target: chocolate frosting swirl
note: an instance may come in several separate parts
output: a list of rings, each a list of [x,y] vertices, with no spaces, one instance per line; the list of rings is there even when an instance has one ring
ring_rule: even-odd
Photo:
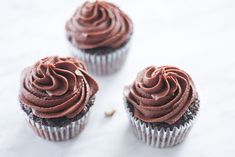
[[[84,65],[80,60],[73,58],[60,58],[55,56],[42,59],[33,66],[27,68],[23,71],[22,76],[21,82],[19,99],[22,104],[32,109],[33,113],[37,116],[41,118],[58,118],[63,117],[72,118],[79,114],[82,110],[83,111],[90,98],[98,91],[98,86],[95,80],[88,74]]]
[[[193,82],[190,76],[185,72],[175,67],[171,66],[164,66],[160,67],[150,66],[145,69],[138,74],[136,79],[132,85],[125,88],[124,91],[125,98],[127,99],[128,104],[132,104],[134,111],[134,116],[146,122],[154,123],[158,122],[162,122],[170,124],[174,124],[181,118],[188,108],[197,97],[197,93]]]
[[[104,1],[97,1],[95,2],[85,2],[82,6],[78,8],[70,20],[66,24],[66,28],[67,34],[72,43],[77,47],[81,49],[91,49],[95,48],[104,47],[119,48],[123,44],[128,41],[132,33],[133,29],[132,22],[128,16],[122,12],[119,8],[112,4]]]

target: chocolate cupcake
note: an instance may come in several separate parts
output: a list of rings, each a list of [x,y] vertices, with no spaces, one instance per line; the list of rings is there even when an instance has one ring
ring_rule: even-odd
[[[103,1],[97,1],[93,2],[88,2],[84,3],[81,7],[79,7],[71,18],[66,24],[66,32],[68,41],[73,55],[81,59],[87,64],[88,70],[94,74],[99,75],[105,75],[113,73],[119,70],[125,62],[128,52],[130,46],[130,42],[133,31],[133,25],[131,19],[116,6],[114,4]]]
[[[182,142],[185,138],[189,132],[192,127],[198,112],[199,108],[199,101],[197,92],[194,84],[190,76],[185,72],[175,67],[171,66],[164,66],[160,67],[150,66],[141,71],[132,85],[125,87],[124,92],[125,102],[125,106],[132,126],[136,135],[140,140],[149,145],[158,147],[162,148],[169,147],[176,145]]]
[[[53,141],[60,141],[67,140],[79,134],[82,130],[87,122],[90,107],[94,104],[95,96],[98,90],[98,86],[95,80],[88,74],[85,66],[80,60],[73,58],[62,58],[56,56],[52,57],[49,57],[42,59],[35,64],[24,69],[22,75],[20,87],[19,100],[28,122],[36,134],[45,139]]]

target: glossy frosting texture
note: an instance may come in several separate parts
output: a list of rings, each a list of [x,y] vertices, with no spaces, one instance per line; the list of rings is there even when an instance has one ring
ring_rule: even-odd
[[[185,72],[175,67],[171,66],[164,66],[160,67],[150,66],[145,69],[138,74],[136,79],[132,85],[125,88],[124,90],[124,94],[129,104],[133,105],[134,112],[134,116],[146,122],[156,123],[157,122],[162,122],[170,124],[173,124],[179,120],[186,111],[190,105],[194,102],[197,97],[197,93],[193,82],[190,76]]]
[[[81,49],[90,49],[104,47],[118,48],[123,44],[128,41],[132,33],[133,29],[132,22],[128,16],[122,12],[119,8],[112,4],[104,1],[97,1],[95,2],[88,2],[84,3],[81,7],[79,7],[71,18],[66,24],[66,28],[67,34],[72,43],[77,47]]]
[[[32,66],[25,69],[22,74],[21,82],[19,99],[22,104],[32,109],[33,113],[37,116],[41,118],[54,118],[65,117],[72,118],[79,114],[82,110],[83,111],[90,98],[98,91],[98,86],[96,82],[87,72],[85,67],[83,63],[77,59],[71,58],[62,58],[55,56],[42,59]]]

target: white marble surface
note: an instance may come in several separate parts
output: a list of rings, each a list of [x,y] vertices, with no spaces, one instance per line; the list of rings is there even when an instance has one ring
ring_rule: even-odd
[[[46,141],[34,135],[32,131],[25,122],[17,100],[20,72],[26,66],[47,55],[69,55],[64,35],[64,23],[82,1],[75,0],[0,0],[0,103],[0,157],[42,157],[61,156],[72,157],[77,156],[81,157],[100,156],[117,157],[122,156],[149,157],[153,156],[170,157],[219,157],[223,156],[230,157],[235,157],[235,128],[234,124],[235,116],[235,11],[235,0],[147,0],[143,1],[131,0],[112,0],[131,16],[135,25],[135,32],[131,51],[125,67],[117,75],[97,79],[100,85],[100,90],[87,127],[79,137],[67,142],[55,143]],[[122,102],[122,90],[123,86],[133,80],[137,72],[144,67],[152,64],[157,66],[164,65],[175,65],[189,72],[196,83],[201,99],[201,110],[195,126],[185,142],[173,148],[165,149],[160,149],[148,147],[138,141],[132,133],[129,124]],[[116,115],[109,119],[104,117],[105,109],[111,106],[117,109]]]

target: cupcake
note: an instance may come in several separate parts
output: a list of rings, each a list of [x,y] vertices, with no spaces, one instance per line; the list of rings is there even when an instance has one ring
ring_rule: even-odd
[[[19,101],[22,109],[24,111],[26,119],[31,127],[38,136],[51,141],[64,141],[76,136],[82,131],[86,123],[87,123],[90,107],[94,104],[95,96],[98,90],[98,86],[95,80],[88,74],[85,66],[80,60],[73,58],[62,58],[55,56],[42,59],[32,66],[27,67],[23,70],[20,85]]]
[[[94,74],[99,75],[105,75],[113,73],[117,71],[122,67],[125,62],[128,52],[130,46],[130,42],[133,32],[133,25],[131,19],[116,6],[114,4],[103,1],[97,1],[93,2],[85,2],[82,6],[77,9],[73,15],[67,22],[65,27],[66,29],[66,34],[71,51],[73,55],[81,59],[87,64],[88,70]]]
[[[188,134],[192,127],[198,112],[199,108],[199,102],[198,95],[193,82],[190,76],[184,71],[172,66],[164,66],[160,67],[150,66],[141,71],[137,76],[135,81],[130,86],[126,86],[124,89],[125,106],[132,126],[135,133],[138,139],[142,141],[148,145],[154,146],[162,148],[169,147],[176,145],[182,142]]]

